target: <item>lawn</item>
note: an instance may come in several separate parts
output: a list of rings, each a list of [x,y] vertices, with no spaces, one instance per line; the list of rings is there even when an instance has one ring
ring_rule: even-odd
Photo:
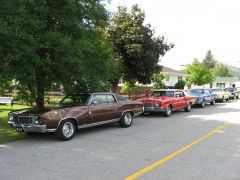
[[[20,133],[15,130],[15,129],[9,127],[7,123],[8,113],[9,112],[13,110],[26,108],[28,106],[18,105],[13,105],[12,107],[9,105],[4,105],[0,104],[0,144],[3,143],[5,143],[14,140],[26,137],[26,134],[24,133]]]

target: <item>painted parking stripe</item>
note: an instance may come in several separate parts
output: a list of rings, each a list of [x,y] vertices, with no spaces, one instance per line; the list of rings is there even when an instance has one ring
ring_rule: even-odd
[[[163,158],[155,162],[140,170],[132,174],[124,179],[125,180],[133,180],[141,176],[155,168],[161,165],[171,159],[185,151],[190,148],[194,145],[204,140],[210,136],[216,133],[230,124],[230,122],[225,122],[225,123],[213,130],[207,134],[187,145],[170,154]]]

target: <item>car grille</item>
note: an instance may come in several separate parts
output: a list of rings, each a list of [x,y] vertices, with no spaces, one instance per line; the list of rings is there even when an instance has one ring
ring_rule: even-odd
[[[154,107],[154,104],[152,103],[144,103],[144,107]]]
[[[33,118],[34,120],[35,116],[13,116],[13,120],[15,123],[16,124],[33,124]]]

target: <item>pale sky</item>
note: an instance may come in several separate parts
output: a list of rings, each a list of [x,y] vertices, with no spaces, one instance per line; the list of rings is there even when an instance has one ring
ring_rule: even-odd
[[[195,57],[201,60],[205,57],[206,52],[210,49],[215,58],[223,63],[240,67],[240,0],[112,0],[107,7],[110,11],[115,12],[118,5],[125,5],[130,8],[132,5],[137,3],[145,13],[145,22],[150,24],[155,28],[156,34],[154,35],[164,35],[168,40],[168,42],[173,42],[176,46],[163,57],[161,57],[161,64],[176,69],[182,69],[182,65],[192,62]]]

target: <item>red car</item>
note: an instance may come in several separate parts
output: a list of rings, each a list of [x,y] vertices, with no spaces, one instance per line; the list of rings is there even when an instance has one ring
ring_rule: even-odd
[[[186,96],[184,92],[182,90],[170,89],[161,89],[163,90],[158,90],[154,91],[150,97],[146,98],[141,98],[136,100],[136,101],[141,102],[143,102],[144,106],[144,112],[152,113],[153,112],[163,112],[164,114],[164,116],[169,117],[173,111],[180,109],[185,109],[186,112],[190,112],[191,110],[192,105],[195,103],[195,97],[191,96]]]

